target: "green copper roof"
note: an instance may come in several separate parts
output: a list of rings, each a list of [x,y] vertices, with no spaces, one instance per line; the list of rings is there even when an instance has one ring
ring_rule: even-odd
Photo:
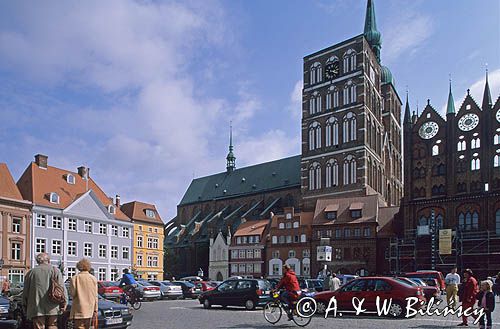
[[[366,14],[365,18],[364,35],[368,42],[372,47],[376,55],[378,60],[380,60],[381,37],[381,33],[377,30],[375,14],[374,6],[372,0],[368,0],[367,3]]]
[[[230,135],[229,152],[226,158],[227,162],[226,168],[228,172],[233,171],[235,168],[235,162],[236,158],[234,155],[233,150],[234,150],[232,142],[232,125],[230,125]]]
[[[300,186],[300,155],[295,156],[252,166],[246,167],[195,179],[191,182],[179,205],[182,205],[211,200],[234,197],[267,191]]]
[[[450,82],[449,93],[448,97],[447,110],[447,114],[455,114],[455,110],[454,101],[451,88],[451,80]]]
[[[389,83],[395,85],[392,74],[389,68],[385,66],[382,66],[381,71],[381,78],[382,84]]]
[[[482,109],[484,110],[492,106],[492,100],[489,86],[488,79],[488,72],[486,69],[486,80],[485,87],[483,95]]]

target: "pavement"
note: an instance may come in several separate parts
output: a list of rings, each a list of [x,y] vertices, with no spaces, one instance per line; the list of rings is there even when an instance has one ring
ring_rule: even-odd
[[[215,306],[207,310],[196,300],[167,300],[165,301],[144,302],[140,310],[134,312],[134,317],[131,329],[158,329],[162,328],[175,329],[205,329],[212,328],[223,329],[227,328],[250,329],[279,328],[299,328],[292,322],[288,322],[285,315],[275,326],[267,323],[263,316],[262,308],[254,311],[247,311],[242,308],[232,307],[225,309]],[[324,328],[347,329],[362,328],[399,329],[403,328],[422,329],[454,328],[462,321],[452,314],[447,317],[439,316],[419,316],[409,319],[395,319],[379,317],[368,315],[343,315],[342,317],[332,318],[325,318],[315,315],[307,328]],[[496,309],[493,314],[493,328],[500,328],[500,303],[497,298]],[[478,329],[479,325],[473,325],[469,317],[469,327]]]

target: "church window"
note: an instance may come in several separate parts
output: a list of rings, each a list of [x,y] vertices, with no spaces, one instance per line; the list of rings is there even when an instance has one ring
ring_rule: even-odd
[[[462,140],[463,141],[459,141],[457,144],[457,151],[465,151],[466,149],[466,142]]]
[[[349,155],[344,161],[344,166],[343,179],[344,185],[352,184],[356,183],[356,172],[357,168],[356,159],[351,155]]]
[[[315,162],[310,166],[309,171],[309,189],[311,190],[320,189],[321,187],[321,167],[319,163]]]
[[[493,139],[494,145],[496,145],[500,144],[500,127],[498,130],[497,128],[496,134],[494,136],[494,141]]]
[[[480,168],[480,159],[476,157],[471,160],[471,170],[479,170]]]
[[[440,155],[439,154],[439,145],[434,145],[432,148],[432,156]]]
[[[327,120],[326,127],[326,132],[325,130],[326,136],[326,142],[325,142],[327,147],[332,146],[338,145],[338,121],[335,117],[331,117]]]
[[[326,110],[331,110],[332,108],[332,95],[331,90],[332,92],[331,88],[330,88],[327,93],[326,96],[326,102],[325,107],[326,105]]]
[[[314,84],[318,83],[322,81],[322,68],[320,63],[318,62],[316,62],[311,66],[310,71],[310,84]]]
[[[465,231],[477,230],[479,226],[479,213],[476,211],[470,212],[472,211],[467,211],[466,213],[460,212],[458,217],[459,221],[459,229]]]
[[[333,91],[333,107],[336,108],[339,106],[339,93],[337,88],[335,87]]]
[[[356,117],[351,111],[344,116],[343,121],[343,142],[345,143],[347,142],[356,140]]]
[[[351,103],[355,103],[357,99],[356,85],[351,81],[353,80],[349,80],[344,86],[343,99],[343,104],[346,105]]]
[[[496,167],[500,167],[500,155],[498,154],[497,153],[494,157],[493,166]]]
[[[471,141],[471,149],[481,148],[480,147],[480,138],[473,138]]]
[[[336,160],[335,159],[331,159],[327,162],[326,167],[326,187],[334,187],[338,185],[338,164]]]
[[[356,52],[352,49],[350,49],[344,54],[343,59],[343,72],[346,73],[352,71],[356,69]]]
[[[314,150],[321,147],[321,127],[319,123],[317,122],[313,122],[309,127],[309,150]]]

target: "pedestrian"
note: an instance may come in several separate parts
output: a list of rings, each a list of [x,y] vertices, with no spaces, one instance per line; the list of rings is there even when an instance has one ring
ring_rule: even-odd
[[[323,291],[329,291],[331,290],[332,280],[332,276],[330,272],[328,272],[324,278],[323,283]]]
[[[500,272],[498,272],[498,274],[496,276],[493,288],[493,291],[495,295],[500,297]]]
[[[480,284],[481,291],[477,294],[478,306],[484,308],[484,313],[479,320],[480,329],[492,329],[492,319],[491,315],[495,307],[495,299],[494,295],[492,291],[493,282],[490,280],[486,280],[481,282],[481,286]],[[486,327],[485,324],[485,317],[486,319]]]
[[[65,311],[65,306],[52,301],[49,296],[49,290],[51,287],[51,279],[53,274],[64,291],[67,300],[67,294],[62,275],[58,268],[51,265],[49,256],[45,253],[39,253],[36,257],[37,266],[28,271],[25,277],[22,296],[23,304],[26,309],[26,317],[33,322],[33,329],[57,329],[57,320],[59,311]]]
[[[463,274],[464,281],[463,284],[463,289],[461,298],[463,311],[469,308],[471,309],[475,306],[476,298],[478,291],[478,285],[477,280],[473,277],[473,273],[471,269],[466,269]],[[457,326],[468,326],[468,317],[464,315],[462,317],[462,322]]]
[[[460,284],[460,280],[461,280],[460,276],[457,272],[457,267],[453,267],[450,272],[446,275],[445,279],[446,289],[446,294],[447,302],[448,306],[455,306],[458,302],[457,298],[458,296],[458,287]]]
[[[337,277],[336,273],[332,273],[331,275],[332,279],[330,283],[330,289],[331,291],[335,291],[340,288],[341,284],[341,282],[339,278]]]
[[[93,318],[97,317],[98,307],[98,297],[97,280],[94,276],[90,274],[91,264],[89,260],[84,258],[79,261],[76,266],[79,271],[79,274],[72,277],[70,284],[70,294],[72,297],[73,301],[70,314],[70,319],[72,319],[74,324],[74,328],[79,329],[89,329]]]
[[[2,283],[2,295],[5,296],[9,296],[10,288],[10,283],[8,279],[5,279]]]

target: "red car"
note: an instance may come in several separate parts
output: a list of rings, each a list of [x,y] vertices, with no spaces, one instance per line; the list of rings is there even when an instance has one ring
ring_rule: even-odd
[[[201,288],[202,292],[204,292],[212,290],[216,288],[217,286],[217,284],[213,282],[209,281],[199,281],[194,283],[196,286]]]
[[[407,303],[406,298],[411,297],[418,297],[419,303],[412,306],[415,310],[422,306],[420,302],[425,301],[421,287],[415,287],[390,277],[363,277],[352,280],[335,291],[329,291],[317,293],[314,297],[317,303],[317,313],[324,313],[329,304],[331,298],[335,297],[337,304],[337,311],[351,312],[355,310],[353,306],[353,298],[365,299],[362,305],[363,309],[366,309],[366,313],[377,311],[376,301],[378,296],[380,297],[381,307],[386,299],[388,304],[392,297],[392,302],[389,311],[389,315],[399,317],[406,315],[406,307]]]
[[[118,282],[106,281],[99,281],[98,284],[98,292],[103,298],[108,299],[120,299],[123,293],[123,290],[119,287],[117,286]]]
[[[435,282],[435,285],[429,285],[424,281],[422,279],[416,278],[399,277],[396,279],[400,279],[403,280],[408,283],[415,286],[420,286],[422,289],[425,297],[428,302],[433,296],[436,299],[440,299],[441,292],[435,279],[431,279]]]
[[[428,270],[430,271],[425,271],[421,271],[405,273],[404,277],[405,276],[411,278],[419,278],[425,281],[429,279],[436,279],[439,285],[439,287],[442,291],[446,291],[446,286],[444,277],[442,273],[438,271]]]

